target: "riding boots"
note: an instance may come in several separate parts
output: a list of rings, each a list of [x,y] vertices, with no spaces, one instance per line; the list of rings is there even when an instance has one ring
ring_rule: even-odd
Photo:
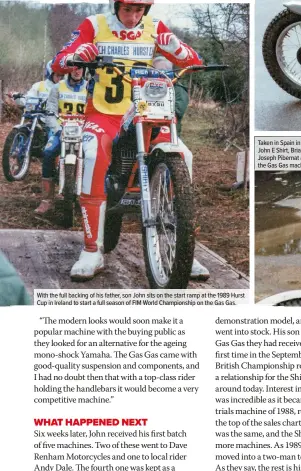
[[[83,281],[91,279],[104,268],[104,230],[105,218],[106,202],[95,200],[91,198],[81,196],[81,207],[83,219],[84,236],[85,244],[84,248],[81,253],[78,261],[73,266],[70,273],[71,279]]]
[[[34,211],[37,214],[43,215],[53,208],[54,206],[54,195],[55,185],[54,181],[50,178],[42,178],[42,198],[43,198],[40,204]]]

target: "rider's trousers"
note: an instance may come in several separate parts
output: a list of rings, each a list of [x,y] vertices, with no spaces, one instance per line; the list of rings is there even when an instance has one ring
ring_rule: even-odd
[[[80,202],[83,219],[83,225],[86,251],[96,251],[103,246],[103,233],[105,213],[105,204],[106,199],[105,180],[106,174],[111,161],[112,141],[117,134],[119,129],[122,116],[110,115],[105,115],[98,112],[90,105],[87,110],[83,136],[84,168],[82,192]]]
[[[53,176],[55,164],[55,158],[60,154],[61,144],[60,137],[60,133],[55,134],[51,136],[48,141],[44,149],[43,153],[42,176],[44,178],[52,178]]]

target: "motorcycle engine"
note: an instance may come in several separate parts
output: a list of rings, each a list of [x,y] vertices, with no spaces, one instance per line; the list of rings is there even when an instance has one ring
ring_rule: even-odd
[[[113,141],[112,156],[112,162],[110,168],[111,173],[120,179],[120,181],[126,184],[133,166],[136,159],[137,150],[135,130],[134,126],[130,126],[127,132],[119,136]]]

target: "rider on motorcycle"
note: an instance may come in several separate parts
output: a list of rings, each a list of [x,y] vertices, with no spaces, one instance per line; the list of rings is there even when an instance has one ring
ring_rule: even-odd
[[[86,87],[88,82],[83,78],[83,68],[73,70],[69,73],[67,78],[59,82],[51,89],[47,103],[46,109],[57,114],[61,113],[66,114],[83,114],[86,103],[87,95]],[[54,200],[54,193],[55,183],[53,177],[55,158],[60,154],[61,142],[60,138],[61,132],[61,126],[59,120],[53,116],[46,117],[46,126],[49,130],[49,138],[43,153],[42,178],[42,201],[38,207],[34,212],[40,214],[44,214],[48,211],[53,208]]]
[[[37,82],[33,84],[30,90],[26,93],[25,97],[19,98],[15,98],[16,104],[21,107],[24,107],[28,98],[35,97],[42,98],[46,100],[48,98],[51,88],[56,84],[63,78],[63,74],[59,73],[55,73],[52,69],[52,59],[46,64],[45,73],[45,80],[43,81]],[[11,95],[13,99],[15,95],[19,95],[16,93],[12,93]]]
[[[90,279],[105,267],[103,251],[106,202],[105,177],[111,158],[112,142],[119,129],[121,120],[131,103],[131,87],[109,69],[98,69],[96,73],[94,89],[88,96],[85,130],[83,140],[83,148],[85,159],[82,194],[80,200],[83,217],[84,235],[85,244],[78,261],[73,266],[70,274],[72,279]],[[67,60],[71,59],[87,61],[93,61],[98,54],[109,55],[121,61],[121,66],[131,66],[138,63],[151,64],[156,50],[179,67],[203,64],[196,52],[177,38],[161,21],[148,16],[149,11],[155,0],[110,0],[111,11],[107,14],[92,15],[84,20],[65,47],[56,56],[53,67],[56,72],[65,73],[70,71],[67,65]],[[198,263],[198,274],[207,279],[210,273]]]

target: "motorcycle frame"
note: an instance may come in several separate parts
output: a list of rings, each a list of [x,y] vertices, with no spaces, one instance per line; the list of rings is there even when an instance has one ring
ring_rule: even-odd
[[[126,188],[120,201],[122,200],[125,194],[135,194],[140,193],[141,197],[140,202],[142,217],[142,223],[144,227],[153,227],[156,223],[151,212],[151,202],[148,166],[145,159],[149,159],[156,149],[160,149],[167,153],[177,153],[183,155],[178,145],[178,135],[177,135],[173,85],[169,77],[161,79],[134,78],[131,82],[133,101],[135,111],[134,116],[132,121],[135,126],[137,147],[137,158],[130,173]],[[172,92],[167,91],[172,97],[172,101],[168,117],[162,116],[160,117],[148,116],[147,111],[144,114],[140,112],[141,106],[145,104],[144,98],[141,91],[148,80],[167,84],[167,88],[172,87]],[[158,144],[150,151],[152,128],[161,126],[169,127],[171,139],[170,143],[165,141]],[[138,171],[140,187],[134,185],[135,177]]]
[[[82,187],[83,167],[83,153],[82,138],[84,122],[84,117],[81,115],[61,115],[60,119],[64,120],[62,126],[62,127],[70,125],[70,122],[75,121],[81,128],[81,135],[75,139],[66,137],[64,140],[61,137],[61,151],[59,161],[59,194],[63,194],[65,183],[65,165],[76,165],[75,188],[75,195],[78,196],[81,194]],[[78,145],[77,153],[73,153],[66,154],[66,143],[71,144]],[[63,136],[63,130],[62,133]]]
[[[38,108],[37,110],[31,111],[26,110],[26,105],[25,105],[21,119],[19,125],[15,125],[13,129],[19,129],[17,130],[26,129],[30,132],[28,142],[25,154],[25,159],[30,158],[29,154],[34,134],[36,127],[40,122],[41,118],[45,117],[45,113],[41,112]],[[39,108],[42,104],[45,99],[39,98]]]
[[[29,133],[29,137],[26,148],[24,156],[24,160],[26,160],[30,159],[30,152],[35,131],[41,117],[45,116],[44,114],[39,112],[40,111],[34,112],[29,114],[26,110],[23,114],[19,125],[16,125],[12,128],[15,129],[20,130],[25,129],[30,132]],[[24,172],[22,172],[19,176],[17,180],[21,180],[24,176]],[[28,121],[30,122],[26,122],[26,119],[30,120]]]

